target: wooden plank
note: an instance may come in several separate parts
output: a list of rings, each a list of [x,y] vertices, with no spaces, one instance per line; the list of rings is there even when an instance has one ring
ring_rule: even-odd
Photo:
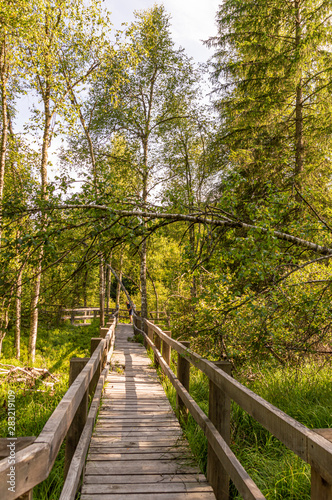
[[[141,461],[120,461],[122,462],[105,461],[101,462],[88,460],[86,466],[86,474],[109,474],[111,470],[113,475],[130,474],[167,474],[174,473],[172,474],[182,473],[199,472],[198,468],[187,464],[187,459],[184,459],[182,464],[179,460],[168,459],[170,460],[165,460],[151,461],[147,460]]]
[[[93,449],[97,449],[101,451],[111,449],[116,451],[122,449],[127,452],[131,450],[135,450],[139,451],[144,449],[148,450],[155,447],[166,450],[173,449],[177,449],[177,447],[185,446],[185,443],[181,440],[177,442],[170,443],[170,440],[168,439],[156,441],[136,441],[128,439],[111,441],[107,441],[99,438],[100,442],[93,439],[92,438],[90,448]]]
[[[149,450],[149,451],[134,453],[127,453],[123,454],[119,449],[118,452],[104,453],[101,452],[97,453],[89,453],[88,460],[92,461],[96,461],[107,462],[115,460],[116,461],[124,461],[147,460],[157,460],[161,459],[165,460],[167,459],[171,460],[180,459],[193,460],[192,456],[188,448],[186,452],[182,449],[179,449],[179,451],[169,451],[169,448],[165,451],[156,451],[156,448],[153,448],[153,451]]]
[[[119,441],[136,441],[140,442],[140,441],[144,442],[148,441],[153,442],[160,442],[165,441],[169,443],[176,442],[176,437],[180,438],[182,434],[173,435],[174,439],[172,439],[172,433],[168,433],[162,438],[160,437],[160,433],[153,435],[149,436],[149,432],[142,435],[139,432],[135,433],[125,433],[113,436],[109,436],[109,433],[103,433],[99,432],[94,434],[94,439],[100,438],[103,442],[108,443]]]
[[[155,422],[137,423],[133,422],[127,423],[115,423],[111,421],[107,421],[100,419],[98,421],[98,427],[116,431],[128,430],[128,428],[133,429],[139,430],[140,429],[144,429],[157,428],[158,430],[167,428],[172,429],[180,429],[178,422],[169,421],[171,422],[164,421],[166,422],[161,422],[153,423]]]
[[[176,453],[180,452],[185,454],[186,453],[190,453],[190,449],[189,446],[182,445],[173,447],[168,445],[162,447],[156,446],[152,446],[152,442],[150,447],[141,448],[125,448],[121,451],[117,448],[112,446],[103,448],[90,446],[89,452],[89,456],[91,456],[91,460],[95,459],[95,455],[103,454],[116,455],[120,453],[125,455],[130,454],[145,454],[147,455],[153,453]]]
[[[107,494],[102,496],[102,500],[126,500],[130,499],[137,500],[215,500],[215,497],[213,493],[203,492],[195,492],[191,493],[164,493],[140,494],[134,493],[133,495],[123,494]],[[96,494],[84,494],[81,496],[81,500],[100,500],[100,495]]]
[[[125,485],[117,484],[92,484],[84,485],[82,489],[82,494],[96,494],[103,495],[112,493],[123,494],[137,494],[144,493],[148,494],[157,493],[189,493],[206,492],[211,493],[211,488],[207,482],[185,484],[181,482],[168,483],[158,482],[160,483],[141,484],[143,483]]]
[[[332,428],[323,428],[321,429],[314,429],[314,433],[315,432],[323,437],[329,441],[331,441],[332,443]]]
[[[132,484],[138,484],[142,483],[146,484],[151,483],[160,483],[158,482],[167,483],[179,482],[184,483],[197,483],[201,482],[206,483],[206,479],[204,475],[200,473],[192,473],[190,474],[168,474],[170,475],[165,474],[161,475],[155,474],[151,475],[147,474],[143,475],[113,475],[109,474],[105,475],[86,475],[85,480],[85,484],[123,484],[127,485]]]

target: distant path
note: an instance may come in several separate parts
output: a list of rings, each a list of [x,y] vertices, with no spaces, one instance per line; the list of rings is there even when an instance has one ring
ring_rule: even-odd
[[[96,426],[92,438],[86,466],[81,500],[183,500],[216,500],[212,489],[195,463],[187,443],[183,437],[181,429],[157,376],[155,369],[150,367],[151,362],[144,347],[136,343],[126,341],[134,334],[131,325],[119,324],[116,331],[115,348],[111,363],[113,367],[108,376],[108,382]]]

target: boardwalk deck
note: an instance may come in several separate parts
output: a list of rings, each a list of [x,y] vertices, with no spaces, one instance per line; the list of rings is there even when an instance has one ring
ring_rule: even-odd
[[[133,335],[131,325],[117,325],[115,349],[112,359],[113,369],[110,373],[98,419],[92,438],[86,466],[81,498],[83,500],[144,500],[216,500],[212,490],[207,482],[205,476],[201,474],[182,435],[181,429],[158,379],[155,369],[150,367],[150,361],[144,347],[126,340]]]

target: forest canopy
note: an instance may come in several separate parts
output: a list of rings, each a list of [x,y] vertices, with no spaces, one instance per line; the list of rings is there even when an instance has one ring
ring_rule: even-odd
[[[65,2],[61,0],[0,0],[0,78],[1,100],[0,186],[0,294],[1,298],[0,350],[7,331],[15,329],[16,354],[19,359],[21,329],[29,334],[29,359],[34,362],[38,337],[39,312],[48,308],[108,305],[111,298],[117,306],[121,300],[120,287],[110,279],[109,265],[121,276],[143,318],[153,310],[170,316],[176,334],[190,337],[194,346],[213,359],[228,358],[236,364],[248,359],[273,357],[281,363],[314,354],[331,355],[331,263],[332,249],[331,172],[332,11],[330,3],[313,0],[225,0],[216,13],[218,34],[205,42],[211,49],[211,59],[205,67],[198,66],[172,40],[170,15],[161,4],[135,13],[135,20],[120,31],[111,30],[112,16],[99,0]],[[33,103],[23,134],[16,125],[23,117],[22,100],[27,94]],[[50,147],[61,137],[62,143],[57,149],[57,176],[51,176]],[[212,92],[207,90],[206,77],[210,77]]]

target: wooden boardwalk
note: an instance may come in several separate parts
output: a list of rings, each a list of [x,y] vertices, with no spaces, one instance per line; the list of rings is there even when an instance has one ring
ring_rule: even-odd
[[[182,435],[181,428],[174,414],[149,358],[144,347],[126,340],[134,334],[131,325],[118,324],[116,335],[115,349],[111,361],[113,369],[108,375],[107,384],[97,423],[92,437],[86,465],[81,500],[124,500],[180,500],[184,499],[201,500],[215,500],[215,496],[205,477],[200,472],[192,457],[188,446]]]

